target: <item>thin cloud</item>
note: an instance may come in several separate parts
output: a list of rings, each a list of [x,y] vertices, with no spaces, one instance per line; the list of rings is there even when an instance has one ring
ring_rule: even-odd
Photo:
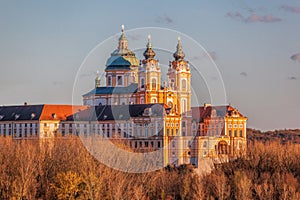
[[[205,58],[209,58],[215,61],[216,59],[217,61],[217,53],[214,51],[209,51],[207,52],[203,52],[203,54],[199,56],[194,56],[189,59],[192,61],[201,60]]]
[[[253,13],[249,16],[245,16],[240,13],[241,12],[229,12],[225,15],[228,17],[235,20],[241,21],[245,23],[253,23],[255,22],[270,23],[282,21],[282,19],[277,17],[275,17],[271,15],[259,15],[255,13]]]
[[[236,20],[240,20],[243,21],[244,20],[244,16],[239,12],[229,12],[225,15],[228,17]]]
[[[155,22],[160,23],[170,24],[174,22],[174,20],[170,17],[168,15],[164,14],[163,16],[158,16],[155,20]]]
[[[292,59],[293,61],[297,61],[300,62],[300,53],[298,53],[293,55],[289,58]]]
[[[241,72],[240,75],[246,77],[249,75],[245,72]]]
[[[285,5],[283,5],[278,9],[283,10],[287,12],[296,13],[300,13],[300,7]]]
[[[299,78],[300,77],[290,76],[292,77],[288,77],[288,80],[298,80]]]

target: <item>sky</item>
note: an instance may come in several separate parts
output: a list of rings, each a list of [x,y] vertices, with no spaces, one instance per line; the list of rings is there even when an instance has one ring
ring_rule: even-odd
[[[0,0],[0,105],[13,105],[26,103],[33,104],[49,103],[56,104],[81,104],[81,97],[78,93],[74,98],[73,88],[77,73],[84,60],[97,45],[112,36],[120,34],[120,26],[124,23],[127,30],[145,27],[159,27],[177,31],[188,36],[203,46],[209,53],[221,74],[226,93],[226,101],[239,109],[240,112],[248,117],[248,127],[266,130],[290,128],[300,128],[300,37],[300,0],[226,0],[222,1],[212,0],[200,0],[182,1],[170,0],[160,1],[156,0],[148,1],[92,1],[66,0],[62,1],[54,0],[50,1],[30,0],[26,1]],[[85,88],[92,89],[96,72],[87,74]],[[129,45],[134,42],[134,38],[128,37]],[[173,43],[175,48],[177,38],[172,36]],[[99,63],[99,70],[102,66],[106,63]],[[169,40],[168,36],[164,36],[163,40]],[[191,50],[186,45],[186,51]],[[116,40],[113,49],[117,46]],[[183,47],[185,42],[182,38]],[[196,88],[199,86],[191,85]]]

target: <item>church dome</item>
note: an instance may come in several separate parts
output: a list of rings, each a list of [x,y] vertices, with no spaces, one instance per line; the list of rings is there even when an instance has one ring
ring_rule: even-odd
[[[139,65],[139,61],[136,57],[134,53],[129,49],[128,48],[128,42],[126,37],[125,36],[124,31],[124,27],[122,24],[122,33],[119,39],[119,41],[118,48],[114,51],[111,53],[111,57],[109,58],[108,59],[106,63],[106,70],[113,69],[130,69],[130,66],[137,66]]]

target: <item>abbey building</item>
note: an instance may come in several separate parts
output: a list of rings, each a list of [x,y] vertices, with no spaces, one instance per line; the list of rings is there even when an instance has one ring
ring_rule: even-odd
[[[116,140],[136,152],[148,152],[162,149],[162,161],[164,165],[171,164],[192,164],[196,166],[201,165],[201,159],[205,157],[228,159],[246,154],[246,128],[247,118],[231,105],[215,106],[208,104],[201,106],[191,106],[191,81],[192,75],[189,64],[185,57],[182,44],[179,37],[174,53],[167,70],[167,82],[162,82],[162,70],[152,46],[150,35],[144,52],[142,60],[138,60],[134,52],[129,49],[128,41],[123,28],[116,50],[112,52],[106,63],[105,74],[105,85],[101,85],[99,75],[95,80],[95,87],[89,92],[83,95],[83,106],[75,106],[71,111],[70,106],[54,105],[40,105],[4,106],[0,107],[0,135],[16,139],[29,138],[46,138],[61,135],[65,137],[72,135],[84,135],[95,134],[112,141]]]
[[[147,149],[155,149],[164,147],[164,164],[173,163],[178,164],[191,163],[197,166],[202,157],[224,157],[229,158],[246,153],[246,124],[247,118],[242,115],[238,110],[229,105],[219,106],[212,106],[208,104],[196,107],[191,107],[191,80],[192,76],[188,61],[184,58],[186,57],[179,37],[174,54],[167,71],[167,82],[162,82],[161,75],[161,67],[152,46],[150,36],[148,36],[148,42],[145,50],[143,54],[144,58],[140,62],[130,49],[123,28],[118,43],[118,47],[107,60],[105,71],[106,85],[101,86],[99,75],[95,80],[95,88],[83,96],[84,105],[95,106],[98,113],[100,110],[105,113],[111,110],[116,110],[107,114],[99,115],[95,120],[102,131],[106,125],[112,128],[106,128],[107,137],[111,137],[116,136],[124,139],[129,146],[139,151],[147,151]],[[140,114],[136,116],[136,112],[132,112],[126,117],[118,111],[126,108],[132,110],[139,110]],[[156,112],[158,107],[161,107],[160,112]],[[106,118],[102,118],[110,115],[110,119]]]

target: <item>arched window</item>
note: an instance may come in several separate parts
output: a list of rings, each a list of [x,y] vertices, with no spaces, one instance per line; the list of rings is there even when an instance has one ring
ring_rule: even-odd
[[[140,88],[144,89],[145,87],[145,80],[146,79],[142,78],[140,80]]]
[[[218,154],[228,154],[229,150],[228,148],[228,144],[224,141],[220,141],[218,144],[218,146],[217,150]]]
[[[142,104],[146,103],[144,101],[144,97],[141,97],[140,99],[140,103]]]
[[[171,79],[171,88],[174,89],[175,87],[175,80],[173,79]]]
[[[187,80],[186,79],[182,79],[181,82],[182,91],[186,91],[187,89]]]
[[[156,86],[156,79],[154,78],[151,80],[152,90],[156,90],[157,89]]]

